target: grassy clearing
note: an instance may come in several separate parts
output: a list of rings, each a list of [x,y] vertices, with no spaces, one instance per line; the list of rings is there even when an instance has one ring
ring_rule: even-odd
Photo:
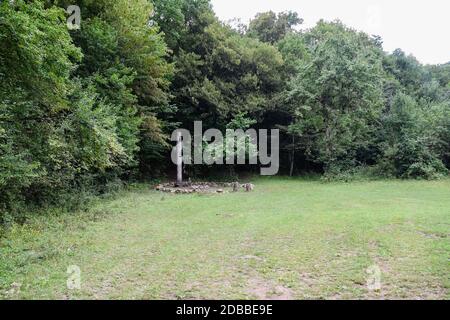
[[[104,201],[87,213],[38,218],[23,226],[14,226],[0,241],[0,298],[38,299],[49,298],[63,299],[96,298],[120,299],[201,298],[228,299],[282,299],[323,298],[327,299],[374,298],[450,299],[450,180],[430,182],[422,181],[383,181],[327,184],[299,179],[269,178],[255,180],[256,192],[218,195],[164,195],[147,188],[126,193],[114,200]],[[377,265],[381,272],[381,291],[367,290],[367,267]],[[81,268],[81,290],[68,290],[66,284],[70,264]]]

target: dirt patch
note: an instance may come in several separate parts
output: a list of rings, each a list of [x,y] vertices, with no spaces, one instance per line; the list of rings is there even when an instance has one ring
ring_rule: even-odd
[[[266,281],[258,277],[254,277],[256,278],[251,278],[248,282],[247,288],[247,292],[252,295],[257,297],[260,300],[293,300],[293,295],[292,290],[281,285]]]
[[[419,235],[420,234],[425,237],[431,239],[444,239],[449,237],[450,235],[450,234],[439,233],[427,232],[419,231]]]
[[[264,259],[260,257],[252,255],[244,255],[246,256],[242,256],[241,259],[248,260],[264,261]]]
[[[310,288],[315,286],[317,284],[317,280],[312,274],[303,272],[299,275],[300,279],[300,282],[305,286]]]

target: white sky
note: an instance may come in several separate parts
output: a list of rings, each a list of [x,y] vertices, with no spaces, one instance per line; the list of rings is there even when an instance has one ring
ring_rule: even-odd
[[[450,61],[450,0],[444,0],[212,0],[213,6],[217,15],[221,20],[226,21],[236,18],[240,18],[242,22],[246,23],[259,12],[270,11],[279,12],[288,10],[295,11],[305,20],[302,29],[312,27],[322,18],[329,21],[339,19],[348,26],[372,34],[380,35],[384,42],[384,49],[390,52],[397,48],[401,48],[405,52],[413,54],[421,63],[430,64],[446,63]]]

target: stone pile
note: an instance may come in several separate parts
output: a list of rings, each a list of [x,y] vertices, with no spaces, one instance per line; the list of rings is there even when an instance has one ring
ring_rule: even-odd
[[[237,182],[229,183],[205,182],[193,182],[195,183],[188,182],[178,185],[174,182],[157,185],[154,189],[162,192],[176,194],[182,194],[205,193],[217,193],[222,194],[230,191],[225,191],[225,188],[231,188],[233,192],[238,192],[241,187],[248,192],[253,191],[254,185],[249,183],[247,184],[241,184]]]

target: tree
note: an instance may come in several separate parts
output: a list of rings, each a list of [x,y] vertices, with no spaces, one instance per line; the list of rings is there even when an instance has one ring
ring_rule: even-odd
[[[183,7],[186,2],[183,0],[152,0],[155,7],[155,11],[152,19],[159,27],[164,36],[165,41],[171,50],[177,49],[179,46],[179,41],[183,38],[186,24],[185,15],[183,11]],[[198,6],[202,5],[206,2],[198,2]],[[176,54],[179,52],[171,52]]]
[[[436,129],[440,127],[443,123],[444,115],[441,108],[433,108],[429,109],[418,104],[415,99],[402,93],[398,93],[394,99],[392,107],[387,115],[383,118],[383,127],[385,131],[386,138],[382,145],[384,152],[381,165],[384,172],[393,176],[404,178],[435,178],[447,172],[442,161],[442,156],[445,151],[441,149],[443,146],[440,140],[439,133]]]
[[[268,12],[260,13],[252,20],[250,22],[247,34],[249,36],[258,39],[263,42],[274,44],[281,40],[288,34],[294,31],[294,27],[303,23],[303,19],[300,18],[296,12],[284,12],[277,14],[271,11]]]
[[[167,151],[167,134],[164,129],[166,113],[171,113],[168,89],[173,68],[167,60],[168,50],[158,26],[152,20],[154,13],[153,5],[147,0],[129,2],[124,0],[101,0],[97,1],[79,0],[75,3],[83,8],[82,29],[72,33],[75,44],[81,48],[85,57],[78,69],[76,75],[82,78],[84,82],[93,84],[100,97],[113,106],[111,110],[117,116],[117,126],[119,138],[127,153],[129,161],[122,169],[129,169],[139,164],[141,171],[146,174],[155,173],[155,168],[163,157],[162,153]]]
[[[38,1],[28,2],[19,0],[12,3],[8,1],[0,2],[0,40],[2,44],[0,51],[0,205],[0,211],[12,213],[26,199],[25,194],[30,197],[37,193],[43,193],[47,190],[65,185],[73,170],[66,170],[64,163],[68,145],[58,145],[55,141],[61,137],[61,120],[73,111],[67,97],[71,89],[70,75],[74,67],[74,61],[81,59],[81,53],[72,43],[69,33],[61,22],[64,17],[63,11],[57,8],[45,9],[42,3]]]
[[[374,123],[378,118],[383,106],[381,51],[373,43],[367,35],[348,29],[339,22],[329,23],[321,22],[303,37],[308,49],[308,56],[303,60],[298,61],[296,76],[292,78],[285,93],[285,97],[287,112],[292,116],[292,122],[289,127],[289,132],[294,133],[300,142],[302,150],[308,158],[323,165],[326,170],[331,170],[333,166],[348,167],[358,164],[357,155],[369,146]]]
[[[262,114],[267,107],[271,98],[281,85],[280,71],[283,63],[282,58],[278,51],[273,47],[253,39],[243,37],[231,28],[220,23],[214,15],[208,1],[201,1],[185,0],[182,10],[186,24],[182,33],[184,37],[179,42],[177,47],[172,49],[175,54],[174,58],[176,70],[171,89],[174,94],[172,102],[178,109],[176,120],[181,121],[188,126],[195,120],[204,120],[206,126],[225,129],[227,123],[239,112],[248,112],[251,117],[257,117]]]
[[[148,25],[153,6],[146,0],[132,2],[104,0],[94,2],[86,0],[77,2],[83,9],[82,29],[69,32],[65,23],[64,1],[19,0],[0,3],[0,37],[2,44],[0,55],[0,166],[0,184],[2,211],[11,213],[20,202],[38,204],[55,203],[64,198],[67,205],[71,203],[64,195],[93,186],[103,188],[110,181],[120,176],[137,164],[137,153],[142,142],[151,141],[160,146],[165,146],[165,136],[161,128],[163,124],[157,117],[168,105],[167,89],[172,68],[166,60],[166,46],[156,26]]]

